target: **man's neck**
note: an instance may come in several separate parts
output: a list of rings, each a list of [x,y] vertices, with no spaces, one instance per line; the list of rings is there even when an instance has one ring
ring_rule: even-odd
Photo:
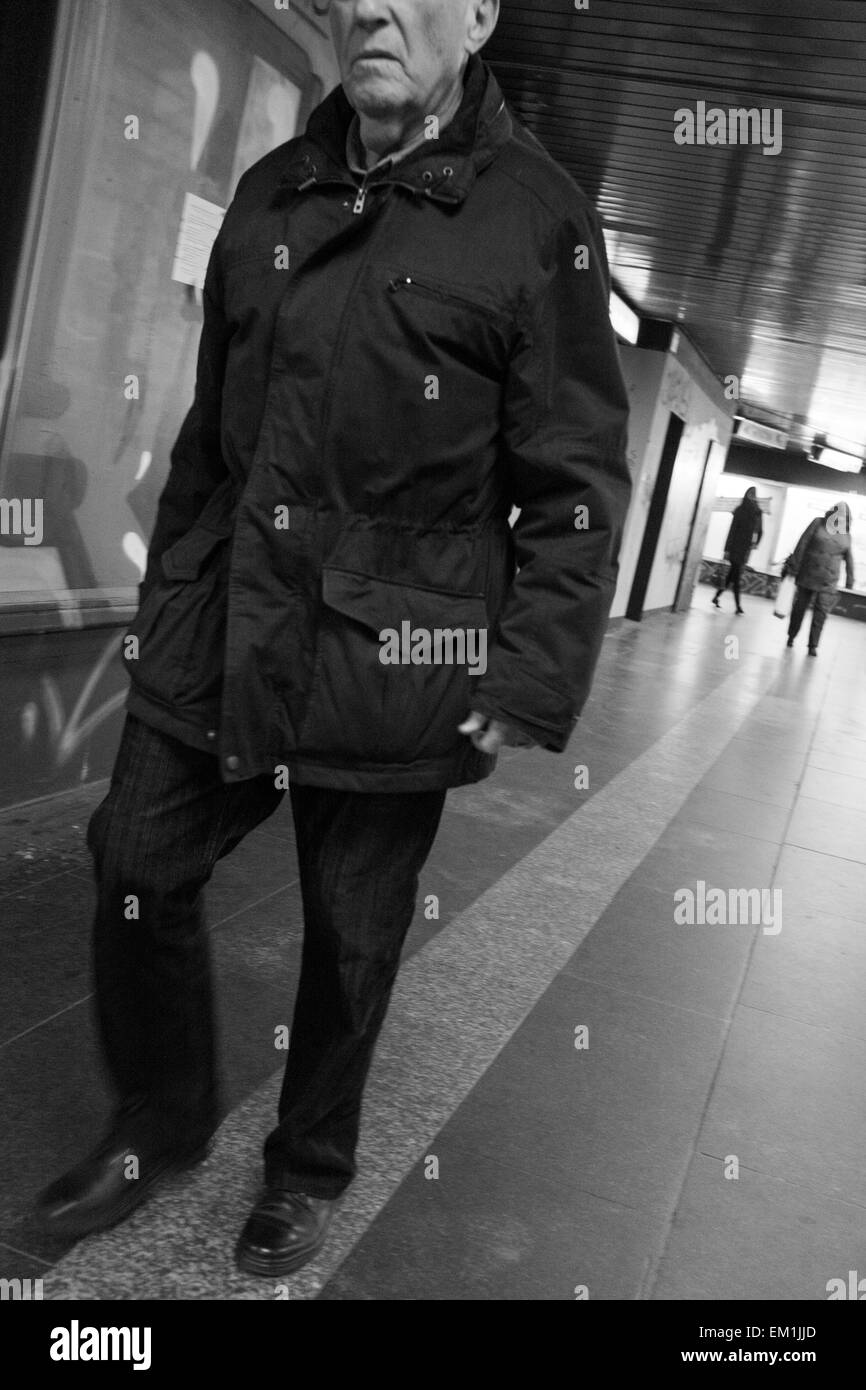
[[[429,117],[436,117],[440,134],[453,119],[462,103],[465,69],[458,76],[453,86],[433,110],[405,121],[396,116],[393,120],[376,121],[359,114],[359,132],[367,169],[371,169],[388,155],[396,155],[421,141],[427,133]]]

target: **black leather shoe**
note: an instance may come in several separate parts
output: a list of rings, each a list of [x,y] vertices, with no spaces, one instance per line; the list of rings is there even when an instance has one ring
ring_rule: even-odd
[[[813,646],[808,646],[808,656],[813,657],[817,657],[817,648]]]
[[[314,1257],[322,1247],[338,1201],[313,1197],[306,1194],[268,1187],[255,1206],[239,1238],[236,1253],[238,1267],[248,1273],[263,1275],[289,1273],[298,1269]]]
[[[155,1185],[166,1176],[194,1167],[206,1157],[210,1146],[209,1140],[190,1150],[157,1154],[145,1153],[127,1137],[112,1134],[90,1155],[40,1193],[36,1202],[36,1216],[45,1233],[66,1237],[78,1237],[111,1227],[129,1216],[146,1198]]]

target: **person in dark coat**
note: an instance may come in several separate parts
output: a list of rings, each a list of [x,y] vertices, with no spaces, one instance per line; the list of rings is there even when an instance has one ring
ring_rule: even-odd
[[[750,486],[744,495],[743,500],[733,512],[725,547],[725,556],[729,563],[724,585],[716,591],[713,600],[715,606],[720,607],[719,600],[724,591],[731,585],[734,594],[737,614],[742,614],[741,599],[742,568],[746,563],[752,549],[759,544],[763,534],[762,515],[755,488]]]
[[[502,743],[564,751],[589,691],[615,588],[619,545],[632,485],[626,459],[627,399],[609,316],[609,278],[598,217],[584,194],[512,115],[479,52],[498,19],[498,0],[339,0],[330,16],[343,83],[313,112],[306,130],[245,172],[216,240],[207,273],[195,400],[179,434],[153,532],[138,614],[125,641],[132,691],[111,788],[87,828],[98,880],[95,953],[97,1016],[117,1103],[105,1142],[41,1196],[42,1222],[57,1234],[79,1235],[126,1217],[164,1173],[199,1162],[219,1117],[202,893],[216,862],[291,794],[304,913],[304,952],[276,1126],[265,1142],[265,1188],[241,1234],[236,1257],[245,1271],[268,1275],[295,1270],[320,1248],[337,1201],[353,1178],[363,1088],[448,788],[488,777]],[[124,1180],[129,1153],[138,1157],[138,1181]]]
[[[846,566],[846,588],[854,587],[854,571],[851,533],[851,512],[847,503],[840,501],[819,518],[815,518],[803,532],[794,550],[783,568],[783,576],[792,574],[797,585],[789,621],[787,647],[792,648],[810,604],[812,615],[808,643],[808,656],[817,657],[817,648],[826,618],[838,602],[838,586],[843,558]]]

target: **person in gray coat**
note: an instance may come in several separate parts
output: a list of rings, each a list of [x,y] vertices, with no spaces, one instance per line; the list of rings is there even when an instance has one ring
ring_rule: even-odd
[[[846,567],[846,588],[854,587],[854,572],[851,535],[851,512],[847,504],[842,500],[828,510],[823,517],[814,519],[802,534],[794,551],[785,564],[782,575],[792,574],[796,582],[796,591],[789,622],[787,647],[791,648],[810,604],[813,608],[809,637],[808,654],[813,657],[817,655],[817,647],[826,617],[834,608],[838,599],[838,585],[842,559]]]

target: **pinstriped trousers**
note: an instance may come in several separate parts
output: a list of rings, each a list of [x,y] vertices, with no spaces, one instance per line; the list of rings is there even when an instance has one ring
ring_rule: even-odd
[[[269,776],[223,784],[215,757],[184,745],[128,714],[109,790],[91,818],[87,832],[99,891],[92,938],[99,1034],[116,1098],[113,1126],[139,1145],[156,1151],[196,1148],[214,1131],[220,1115],[210,964],[202,892],[217,862],[276,810],[283,796]],[[362,793],[292,784],[290,792],[299,864],[304,920],[302,963],[276,1125],[264,1144],[267,1183],[329,1199],[338,1196],[353,1178],[363,1090],[414,910],[420,871],[433,845],[446,792]]]

